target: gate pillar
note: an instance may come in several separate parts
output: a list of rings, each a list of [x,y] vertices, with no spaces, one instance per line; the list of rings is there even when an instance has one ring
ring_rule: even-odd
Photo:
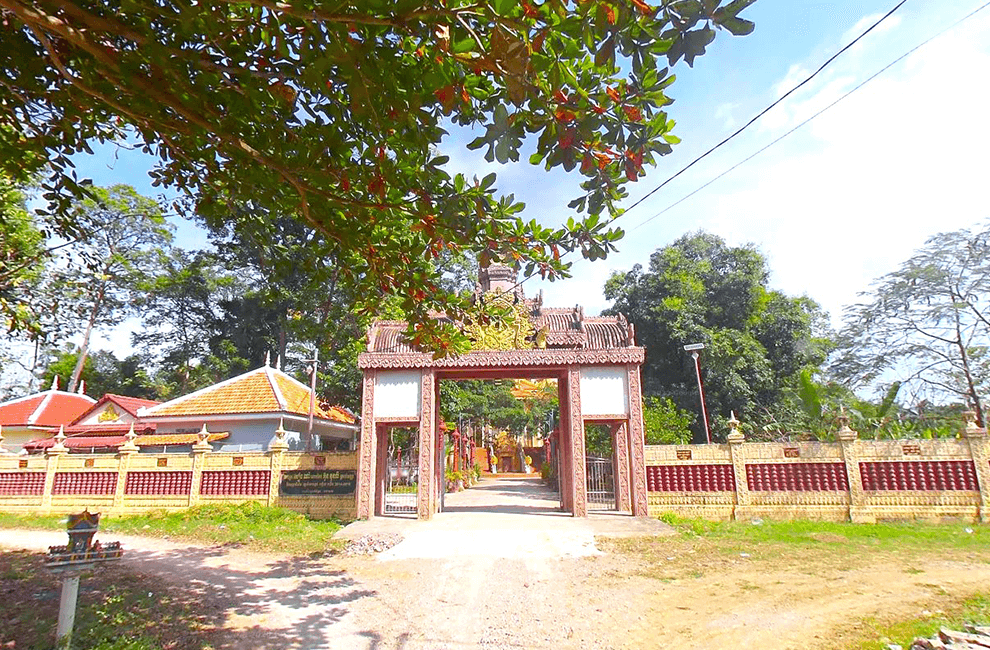
[[[612,424],[611,431],[613,446],[613,473],[615,484],[616,510],[620,512],[628,512],[630,508],[630,468],[628,448],[628,425],[625,421]]]
[[[636,365],[627,365],[627,371],[629,398],[629,419],[626,427],[628,434],[631,501],[632,515],[639,517],[648,517],[648,505],[642,396],[640,377],[640,367]]]
[[[564,511],[571,512],[573,507],[571,486],[572,482],[570,443],[571,436],[568,381],[567,373],[563,373],[558,379],[558,402],[560,410],[560,416],[557,431],[556,442],[558,466],[558,487],[560,494],[561,506]]]
[[[568,413],[569,448],[568,453],[570,469],[569,473],[572,514],[576,517],[586,517],[588,513],[587,506],[586,461],[584,423],[581,406],[581,370],[579,366],[570,366],[567,373]]]
[[[359,472],[356,502],[357,518],[362,519],[371,518],[374,514],[376,494],[376,469],[378,458],[377,448],[378,439],[374,415],[374,397],[376,378],[376,372],[373,368],[364,370],[362,402],[362,419],[359,452]]]
[[[423,369],[421,377],[421,403],[419,425],[419,480],[417,496],[417,518],[423,520],[431,519],[437,510],[439,490],[437,453],[438,443],[436,384],[437,384],[435,372],[431,369]]]

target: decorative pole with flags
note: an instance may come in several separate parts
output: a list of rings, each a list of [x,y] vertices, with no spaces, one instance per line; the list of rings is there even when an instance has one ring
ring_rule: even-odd
[[[315,405],[315,395],[318,361],[318,348],[314,348],[314,356],[310,363],[309,369],[311,377],[310,384],[310,394],[307,431],[306,443],[305,447],[307,451],[312,451],[313,444],[312,440]]]

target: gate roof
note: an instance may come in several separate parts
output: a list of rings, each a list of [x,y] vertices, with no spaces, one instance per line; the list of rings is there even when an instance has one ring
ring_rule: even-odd
[[[461,356],[435,359],[431,353],[418,350],[404,336],[407,325],[404,321],[384,320],[373,323],[367,333],[367,350],[359,355],[358,364],[361,369],[442,368],[476,368],[480,369],[543,368],[576,365],[613,365],[642,364],[645,354],[644,349],[635,345],[634,327],[624,316],[606,317],[585,317],[583,307],[565,308],[543,308],[541,295],[534,299],[525,300],[517,286],[514,292],[489,288],[483,279],[476,294],[512,297],[521,312],[528,319],[534,333],[528,347],[521,346],[511,349],[475,349]]]

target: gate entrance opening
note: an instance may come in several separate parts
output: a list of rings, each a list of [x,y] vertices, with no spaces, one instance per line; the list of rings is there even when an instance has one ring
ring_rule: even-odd
[[[389,437],[383,433],[396,426],[416,429],[416,512],[419,519],[429,519],[440,509],[443,497],[444,457],[438,404],[441,379],[556,379],[560,409],[559,424],[550,446],[558,461],[558,482],[562,509],[578,517],[587,516],[589,508],[588,469],[585,435],[586,423],[607,427],[613,446],[610,481],[617,509],[631,511],[634,516],[647,516],[647,504],[640,368],[645,350],[635,345],[634,328],[624,317],[585,317],[581,307],[569,309],[543,308],[541,296],[526,300],[511,268],[494,265],[482,270],[476,300],[498,301],[510,315],[491,325],[468,324],[463,327],[473,342],[473,350],[459,357],[434,359],[433,354],[417,351],[402,337],[407,325],[400,321],[378,321],[369,328],[367,351],[359,355],[359,367],[364,371],[357,513],[360,519],[387,513],[390,469]]]
[[[419,477],[418,459],[419,433],[417,428],[382,425],[379,430],[379,443],[386,462],[382,474],[384,485],[382,491],[383,498],[378,508],[380,514],[416,516],[417,510],[417,493]]]

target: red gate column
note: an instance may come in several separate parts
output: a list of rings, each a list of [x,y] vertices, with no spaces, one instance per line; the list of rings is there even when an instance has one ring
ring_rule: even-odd
[[[623,422],[611,424],[611,431],[613,443],[613,473],[615,480],[616,509],[621,512],[630,512],[630,466],[629,462],[627,424]]]
[[[566,371],[558,379],[558,401],[560,412],[556,438],[558,485],[563,510],[573,513],[571,460],[570,449],[570,436],[571,426],[569,402],[568,377]]]
[[[568,379],[567,383],[568,397],[569,432],[571,490],[573,507],[572,512],[575,517],[587,517],[587,502],[586,463],[584,424],[581,407],[580,387],[581,383],[581,369],[577,366],[571,366],[568,370]]]
[[[356,498],[356,510],[358,519],[367,519],[373,516],[376,497],[375,493],[376,489],[375,471],[377,463],[377,434],[374,416],[374,395],[376,379],[376,372],[373,368],[364,370],[362,406],[362,423],[359,453],[359,467],[358,488]]]
[[[377,460],[375,469],[374,492],[374,515],[385,515],[385,497],[387,486],[388,467],[389,437],[390,434],[388,426],[376,425],[377,454]]]
[[[648,504],[645,457],[645,450],[640,369],[638,365],[628,365],[627,370],[629,397],[629,419],[627,424],[629,451],[629,461],[631,484],[631,503],[633,516],[648,517]]]
[[[436,406],[436,394],[434,388],[436,378],[433,369],[423,369],[421,377],[421,401],[419,435],[419,474],[417,515],[420,520],[430,520],[436,511],[437,497],[437,480],[435,474],[437,464],[435,459],[437,446],[437,425],[435,416]]]

